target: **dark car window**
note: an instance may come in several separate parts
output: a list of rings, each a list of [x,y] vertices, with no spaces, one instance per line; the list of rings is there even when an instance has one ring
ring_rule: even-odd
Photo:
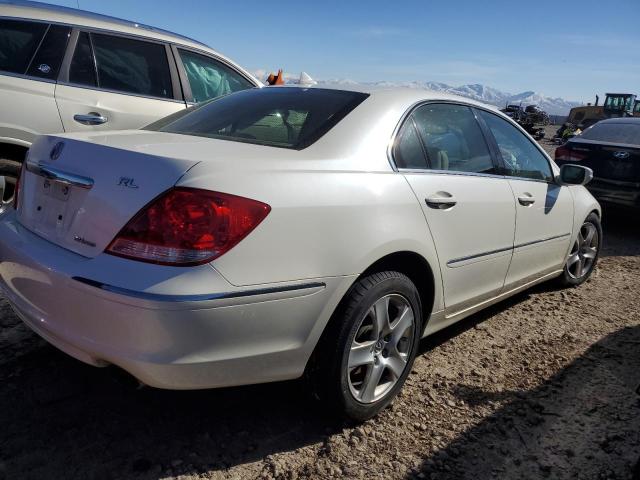
[[[40,42],[49,25],[43,23],[9,20],[0,20],[0,71],[4,71],[14,73],[21,74],[25,73],[33,56]]]
[[[252,83],[230,68],[216,60],[190,51],[179,49],[180,57],[187,75],[191,90],[194,102],[200,102],[238,91],[254,87]]]
[[[416,125],[418,133],[424,144],[431,169],[440,170],[491,174],[496,172],[486,141],[471,109],[463,105],[445,104],[426,104],[416,109],[412,115]]]
[[[56,79],[65,52],[71,29],[70,27],[58,25],[51,25],[28,69],[27,74],[33,76],[50,79]]]
[[[429,168],[420,139],[418,135],[413,121],[410,117],[405,123],[400,131],[394,152],[394,160],[398,168],[419,169],[425,169]]]
[[[640,145],[640,120],[636,123],[609,122],[603,123],[597,123],[584,131],[578,138],[588,139],[587,140],[636,145]]]
[[[154,97],[171,98],[173,94],[169,67],[165,47],[160,44],[101,34],[91,34],[92,44],[96,61],[99,87],[101,88]]]
[[[548,161],[528,137],[507,121],[494,114],[481,110],[477,110],[491,131],[498,145],[500,153],[506,167],[506,175],[547,181],[553,180],[552,170]]]
[[[221,97],[200,107],[172,122],[158,128],[152,125],[146,129],[175,133],[295,149],[302,149],[314,143],[367,98],[368,94],[337,90],[312,88],[270,87],[245,90]]]
[[[173,93],[170,72],[164,45],[115,36],[82,32],[79,38],[70,69],[70,82],[84,85],[97,86],[104,89],[133,94],[164,98],[173,98]]]

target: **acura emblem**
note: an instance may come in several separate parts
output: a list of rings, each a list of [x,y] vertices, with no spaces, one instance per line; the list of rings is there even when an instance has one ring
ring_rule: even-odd
[[[629,153],[625,151],[617,151],[613,154],[615,158],[620,159],[625,159],[629,157]]]
[[[64,142],[59,142],[55,144],[50,153],[50,159],[53,161],[58,159],[62,152],[64,147]]]

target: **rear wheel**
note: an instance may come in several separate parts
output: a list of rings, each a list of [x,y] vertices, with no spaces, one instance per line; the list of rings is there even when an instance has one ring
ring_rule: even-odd
[[[591,275],[597,263],[598,258],[602,243],[602,229],[599,218],[595,213],[591,213],[585,220],[571,248],[560,279],[561,284],[565,286],[576,286],[585,282]]]
[[[318,397],[347,418],[357,421],[364,421],[376,415],[390,403],[399,391],[411,369],[417,351],[421,330],[421,306],[419,294],[415,286],[407,276],[399,272],[387,271],[369,275],[359,280],[351,289],[324,336],[314,357],[310,374],[314,389]]]

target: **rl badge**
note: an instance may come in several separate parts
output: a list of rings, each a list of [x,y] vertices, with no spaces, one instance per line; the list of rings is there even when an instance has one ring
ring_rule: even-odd
[[[119,181],[117,185],[129,188],[130,188],[136,189],[140,187],[135,183],[135,179],[134,178],[126,177],[120,177]]]

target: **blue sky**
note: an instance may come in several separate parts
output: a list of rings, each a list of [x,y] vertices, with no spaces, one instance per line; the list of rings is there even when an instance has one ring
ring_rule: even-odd
[[[568,2],[541,0],[412,1],[294,1],[132,0],[78,0],[82,9],[129,19],[174,31],[201,40],[252,71],[282,69],[296,74],[303,70],[316,79],[347,78],[358,81],[439,81],[454,85],[480,83],[514,93],[530,90],[571,100],[591,101],[597,92],[602,97],[606,91],[627,91],[640,94],[640,0],[621,0]],[[76,0],[56,0],[49,3],[76,7]]]

